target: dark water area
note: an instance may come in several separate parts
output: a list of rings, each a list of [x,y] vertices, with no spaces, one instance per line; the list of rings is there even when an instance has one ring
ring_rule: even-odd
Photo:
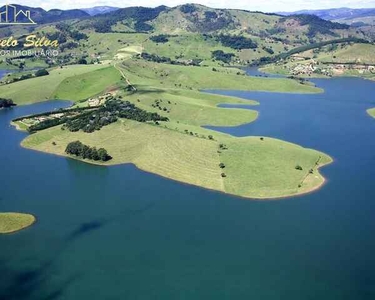
[[[1,168],[0,211],[15,211],[31,213],[37,216],[38,222],[32,227],[12,235],[0,235],[0,299],[246,299],[289,299],[293,300],[316,299],[375,299],[375,188],[375,120],[366,115],[366,108],[375,107],[375,83],[358,79],[315,80],[317,85],[325,89],[325,94],[306,95],[247,92],[219,92],[259,101],[259,119],[254,123],[233,128],[215,128],[239,136],[253,135],[279,138],[323,151],[335,158],[335,162],[322,170],[329,182],[321,190],[308,195],[277,201],[258,201],[246,200],[174,182],[139,170],[131,164],[106,168],[89,165],[69,159],[23,149],[19,144],[26,134],[15,130],[8,123],[18,116],[68,106],[66,102],[53,101],[0,111],[0,140]]]

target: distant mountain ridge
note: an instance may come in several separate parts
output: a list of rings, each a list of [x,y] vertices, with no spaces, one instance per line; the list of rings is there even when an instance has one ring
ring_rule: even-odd
[[[115,11],[120,9],[119,7],[105,6],[94,6],[96,7],[87,8],[83,8],[80,10],[84,11],[90,15],[93,16],[99,15]]]
[[[349,29],[349,25],[333,23],[315,16],[286,16],[241,10],[227,9],[217,9],[197,4],[186,4],[173,7],[160,6],[155,8],[139,7],[133,7],[123,8],[103,14],[94,16],[80,23],[83,29],[88,28],[92,28],[96,31],[101,33],[117,31],[148,32],[157,32],[167,34],[174,34],[190,32],[193,33],[226,33],[251,35],[263,38],[281,36],[282,39],[286,39],[291,35],[300,36],[298,40],[305,36],[309,39],[314,38],[325,38],[340,37],[340,30],[344,30]]]
[[[327,9],[319,10],[303,10],[292,12],[281,12],[278,14],[286,16],[297,14],[305,14],[314,15],[326,20],[334,21],[337,20],[349,20],[359,18],[375,16],[375,8],[367,8],[359,9],[347,8],[342,8]]]
[[[53,9],[47,11],[42,8],[37,8],[25,6],[17,4],[10,4],[16,7],[17,11],[21,10],[24,11],[30,11],[31,17],[35,23],[42,24],[49,23],[61,21],[72,19],[83,19],[91,16],[87,13],[78,9],[67,10]],[[5,8],[5,6],[0,7],[0,11],[3,11]],[[20,22],[24,21],[21,16],[18,20]]]

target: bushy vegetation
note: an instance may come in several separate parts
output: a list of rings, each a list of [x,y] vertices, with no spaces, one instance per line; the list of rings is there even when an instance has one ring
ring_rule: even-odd
[[[101,161],[105,162],[110,160],[112,158],[104,148],[97,149],[94,147],[90,147],[86,145],[85,145],[79,141],[75,141],[68,144],[65,151],[67,154],[74,155],[83,159],[88,159],[96,161]]]
[[[115,122],[120,118],[130,119],[140,122],[148,122],[169,121],[168,118],[158,115],[160,114],[148,112],[137,107],[133,104],[127,101],[123,101],[115,99],[108,100],[104,106],[98,107],[80,108],[56,111],[30,116],[28,118],[44,117],[48,119],[39,122],[29,127],[28,131],[32,133],[52,127],[64,124],[63,129],[67,129],[72,132],[76,132],[81,130],[87,133],[91,133],[102,128],[103,127]],[[50,116],[58,113],[64,115],[59,117]],[[12,121],[19,121],[25,119],[23,116]]]
[[[237,50],[246,49],[254,49],[258,47],[257,43],[252,40],[252,39],[241,36],[227,35],[220,34],[215,38],[224,46],[232,48]]]
[[[47,119],[36,124],[32,125],[28,128],[29,133],[33,133],[52,127],[66,123],[70,119],[72,119],[82,114],[85,114],[98,108],[96,107],[81,107],[83,108],[65,109],[61,109],[57,111],[53,111],[49,112],[36,114],[25,117],[20,117],[13,120],[13,122],[21,121],[25,119],[32,119],[40,117],[44,117]],[[50,117],[50,116],[55,114],[63,114],[63,117],[56,118]]]
[[[82,40],[87,40],[88,36],[84,33],[78,31],[72,28],[69,24],[65,23],[58,23],[60,24],[56,24],[56,29],[58,30],[52,33],[48,33],[47,36],[50,40],[58,40],[60,45],[64,44],[65,43],[69,40],[77,41]]]
[[[141,54],[141,58],[145,59],[145,60],[154,62],[159,63],[166,63],[171,64],[172,62],[171,58],[162,56],[159,56],[155,54],[151,54],[146,52],[144,52]]]
[[[35,74],[36,77],[46,76],[50,74],[49,73],[46,69],[42,69],[38,70]]]
[[[150,40],[156,43],[167,43],[169,40],[170,35],[169,37],[169,35],[161,34],[160,35],[152,36],[151,35]]]
[[[0,98],[0,108],[8,108],[14,106],[16,106],[11,99],[8,99]]]
[[[336,36],[336,34],[331,30],[348,29],[349,29],[350,26],[346,24],[337,23],[329,21],[322,19],[317,16],[313,15],[302,14],[300,15],[295,15],[281,19],[283,21],[287,20],[291,18],[298,20],[301,26],[309,25],[309,30],[307,34],[308,37],[311,38],[315,37],[318,34],[326,34],[334,36]]]
[[[223,62],[226,63],[230,63],[232,59],[235,55],[232,53],[225,53],[225,52],[221,50],[217,50],[212,52],[212,58]]]
[[[146,52],[144,52],[141,54],[141,58],[145,59],[145,60],[154,62],[159,63],[165,63],[175,65],[184,65],[195,66],[199,66],[202,61],[202,59],[193,59],[188,61],[184,61],[172,60],[171,58],[162,56],[159,56],[155,54],[150,54]]]
[[[166,9],[163,5],[155,8],[135,7],[131,7],[118,10],[109,14],[99,15],[93,18],[91,23],[90,23],[85,27],[93,27],[96,32],[104,33],[113,32],[112,27],[114,25],[118,22],[125,20],[133,20],[135,23],[134,30],[138,32],[146,32],[151,30],[154,28],[145,22],[155,19],[160,13]]]
[[[262,46],[262,49],[271,55],[275,54],[274,53],[274,50],[272,48],[264,46],[263,48]]]
[[[180,7],[180,11],[186,14],[192,13],[196,11],[198,9],[194,6],[196,5],[190,4],[185,4]]]

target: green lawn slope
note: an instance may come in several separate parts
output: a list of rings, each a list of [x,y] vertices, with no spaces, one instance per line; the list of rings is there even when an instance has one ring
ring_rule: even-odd
[[[23,141],[22,145],[27,148],[60,155],[66,155],[64,151],[68,143],[77,140],[91,146],[105,147],[113,158],[107,165],[132,163],[143,170],[178,181],[243,197],[264,199],[295,195],[311,191],[321,186],[325,182],[317,168],[331,161],[329,157],[322,153],[278,140],[266,138],[262,141],[259,137],[237,138],[198,127],[172,122],[160,126],[152,125],[126,120],[122,120],[92,134],[88,134],[81,132],[72,133],[64,131],[57,127],[33,134]],[[220,144],[225,144],[228,150],[220,150]],[[226,166],[223,170],[218,166],[222,162]],[[302,171],[295,169],[296,165],[302,166]],[[186,134],[183,130],[190,131],[194,134]],[[227,175],[224,179],[221,175],[222,171]],[[214,140],[206,138],[211,134]],[[310,168],[314,170],[313,174],[309,173]]]
[[[171,65],[148,62],[141,60],[128,60],[119,65],[131,82],[137,85],[142,85],[172,88],[193,89],[197,90],[202,89],[221,89],[244,90],[252,90],[278,92],[303,93],[314,93],[321,92],[321,89],[308,85],[301,84],[297,81],[288,79],[261,78],[245,76],[244,72],[234,68],[215,68],[216,71],[208,67],[195,67]]]
[[[109,88],[115,85],[121,81],[121,76],[117,70],[112,66],[111,66],[86,73],[68,77],[62,81],[54,92],[52,97],[55,99],[66,99],[74,101],[82,100],[90,97],[100,93]]]
[[[55,92],[59,90],[59,85],[62,84],[65,79],[85,74],[104,68],[109,67],[106,65],[99,65],[73,65],[61,68],[59,67],[50,71],[50,75],[21,81],[10,84],[0,86],[0,95],[4,98],[10,98],[17,104],[29,104],[44,101],[51,99],[55,99]],[[76,97],[74,93],[70,93],[67,98],[61,98],[67,100]],[[63,89],[62,96],[67,96]],[[90,84],[95,84],[92,81]],[[96,92],[95,88],[92,89]]]

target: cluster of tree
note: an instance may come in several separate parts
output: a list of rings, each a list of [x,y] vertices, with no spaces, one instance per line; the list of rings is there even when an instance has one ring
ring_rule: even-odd
[[[205,18],[206,20],[215,19],[218,17],[217,13],[212,11],[205,11],[204,16],[205,14]]]
[[[47,38],[51,40],[56,40],[59,42],[59,46],[60,45],[64,43],[67,42],[67,35],[64,33],[60,31],[56,31],[56,32],[46,34]]]
[[[216,50],[212,52],[212,58],[223,62],[226,63],[230,63],[232,59],[235,55],[232,53],[225,53],[224,51],[220,50]]]
[[[141,54],[141,58],[145,59],[145,60],[154,62],[159,63],[163,63],[175,65],[195,66],[199,66],[202,61],[202,59],[194,59],[187,61],[172,60],[171,58],[162,56],[159,56],[155,54],[151,54],[146,52],[144,52]]]
[[[154,121],[152,122],[160,121],[164,121],[166,122],[170,120],[166,117],[160,116],[159,114],[155,113],[148,112],[137,107],[133,104],[127,101],[124,102],[119,100],[110,100],[112,101],[107,101],[106,105],[106,109],[112,113],[118,113],[119,118],[124,118],[134,120],[139,122],[143,122]]]
[[[35,77],[38,77],[45,76],[49,75],[49,72],[45,69],[41,69],[39,70],[35,73]]]
[[[125,20],[132,20],[134,23],[134,30],[138,32],[146,32],[150,31],[154,28],[145,22],[155,19],[162,11],[166,10],[166,6],[160,6],[155,8],[135,7],[131,7],[120,9],[115,11],[110,14],[98,15],[92,18],[91,22],[88,22],[86,26],[88,28],[94,28],[94,31],[104,33],[113,32],[112,27],[114,25],[118,22]]]
[[[286,29],[281,27],[272,27],[274,28],[266,29],[266,32],[270,35],[280,35],[285,33],[286,31]]]
[[[246,49],[255,49],[259,46],[256,42],[249,38],[247,38],[243,36],[238,36],[219,34],[221,35],[216,36],[216,40],[220,42],[223,46],[229,47],[237,50]]]
[[[141,54],[141,58],[146,59],[144,60],[160,63],[166,63],[171,64],[172,62],[171,58],[162,56],[159,56],[155,54],[151,54],[146,52],[144,52]]]
[[[8,99],[0,98],[0,108],[8,108],[14,106],[16,106],[11,99]]]
[[[72,39],[76,41],[83,40],[87,40],[88,38],[88,36],[84,33],[74,30],[73,31],[69,31],[69,34]]]
[[[263,46],[262,49],[268,53],[272,55],[274,54],[274,50],[270,47]]]
[[[155,121],[153,122],[162,121],[169,121],[169,119],[165,117],[160,116],[159,114],[155,113],[148,112],[137,107],[133,104],[127,101],[124,102],[120,100],[115,99],[106,101],[105,106],[99,108],[99,109],[92,112],[84,113],[79,116],[72,118],[68,119],[64,127],[70,131],[75,132],[81,130],[87,133],[90,133],[99,130],[103,127],[115,122],[120,118],[131,119],[140,122]]]
[[[281,22],[285,22],[286,20],[293,19],[298,20],[301,26],[309,25],[309,30],[307,34],[308,38],[314,38],[318,34],[326,34],[334,36],[338,36],[331,30],[349,29],[351,27],[346,24],[337,23],[325,20],[319,17],[314,15],[301,14],[299,15],[295,15],[286,17],[281,20]]]
[[[49,75],[48,71],[44,69],[39,69],[35,74],[29,73],[22,74],[22,75],[18,77],[14,77],[8,80],[6,80],[6,84],[8,84],[12,83],[29,79],[35,77],[37,77]]]
[[[33,77],[33,74],[29,73],[25,74],[23,74],[19,77],[15,77],[7,81],[6,83],[11,83],[20,81],[29,79]]]
[[[191,21],[195,28],[192,30],[199,32],[212,32],[226,29],[230,28],[234,28],[234,21],[232,17],[229,12],[220,11],[219,13],[206,11],[204,14],[204,18],[201,18],[199,14],[189,14],[185,17]]]
[[[72,41],[70,41],[65,43],[61,45],[59,46],[61,47],[59,47],[61,51],[65,51],[66,49],[70,50],[71,49],[77,48],[79,47],[79,43]]]
[[[141,21],[137,21],[134,25],[134,28],[136,32],[145,33],[152,31],[154,29],[153,26],[150,25],[146,23]]]
[[[43,121],[37,123],[28,127],[28,129],[27,129],[29,133],[33,133],[56,126],[61,125],[67,122],[69,118],[66,116],[62,117],[64,118],[53,118],[47,119]]]
[[[110,160],[112,158],[104,148],[97,149],[94,147],[90,147],[86,145],[85,145],[79,141],[75,141],[68,144],[65,151],[67,154],[74,155],[83,159],[88,159],[96,161],[101,161],[105,162]]]
[[[56,29],[59,31],[54,34],[60,34],[64,36],[66,38],[64,39],[70,38],[75,41],[83,40],[87,40],[88,38],[88,37],[85,33],[77,31],[77,30],[71,28],[73,27],[67,23],[59,23],[57,24],[56,25]]]
[[[60,46],[59,47],[61,51],[63,51],[67,49],[71,49],[76,48],[79,46],[79,41],[82,40],[87,40],[88,36],[84,33],[78,31],[74,29],[72,29],[70,25],[66,23],[57,23],[56,26],[57,31],[51,33],[47,33],[46,36],[51,40],[58,40]]]
[[[195,5],[191,4],[185,4],[180,7],[180,11],[186,14],[190,14],[196,11],[197,9]]]
[[[65,124],[63,128],[67,128],[70,132],[76,132],[82,130],[87,133],[91,133],[97,130],[99,130],[103,127],[115,122],[118,120],[117,116],[107,111],[100,109],[93,112],[81,114],[79,117],[68,119]]]
[[[60,110],[43,113],[36,114],[25,117],[20,117],[13,120],[13,122],[20,121],[26,118],[31,119],[39,117],[46,117],[46,120],[40,122],[36,124],[30,126],[28,129],[29,132],[32,133],[52,127],[66,123],[70,119],[77,117],[78,112],[78,116],[83,113],[87,113],[87,111],[93,111],[99,107],[82,107],[84,108],[64,109],[60,109]],[[48,117],[56,113],[63,114],[63,117],[58,118],[47,118]]]
[[[167,43],[169,40],[170,35],[162,34],[154,36],[152,36],[150,38],[150,40],[156,43]]]
[[[70,109],[63,109],[56,111],[32,115],[27,117],[29,119],[40,117],[46,117],[46,119],[33,125],[28,128],[28,132],[32,133],[52,127],[64,124],[63,128],[73,132],[81,130],[87,133],[90,133],[99,130],[103,127],[115,122],[120,118],[124,118],[134,120],[140,122],[146,122],[151,121],[155,122],[160,121],[169,121],[168,118],[158,115],[160,114],[148,112],[137,107],[133,104],[127,101],[123,101],[116,99],[107,99],[105,106],[93,107],[89,107]],[[48,117],[55,114],[64,114],[60,117]],[[21,117],[13,120],[14,121],[19,121],[25,119],[25,117]]]
[[[83,58],[78,59],[77,64],[87,65],[88,63],[86,59],[82,57]]]

